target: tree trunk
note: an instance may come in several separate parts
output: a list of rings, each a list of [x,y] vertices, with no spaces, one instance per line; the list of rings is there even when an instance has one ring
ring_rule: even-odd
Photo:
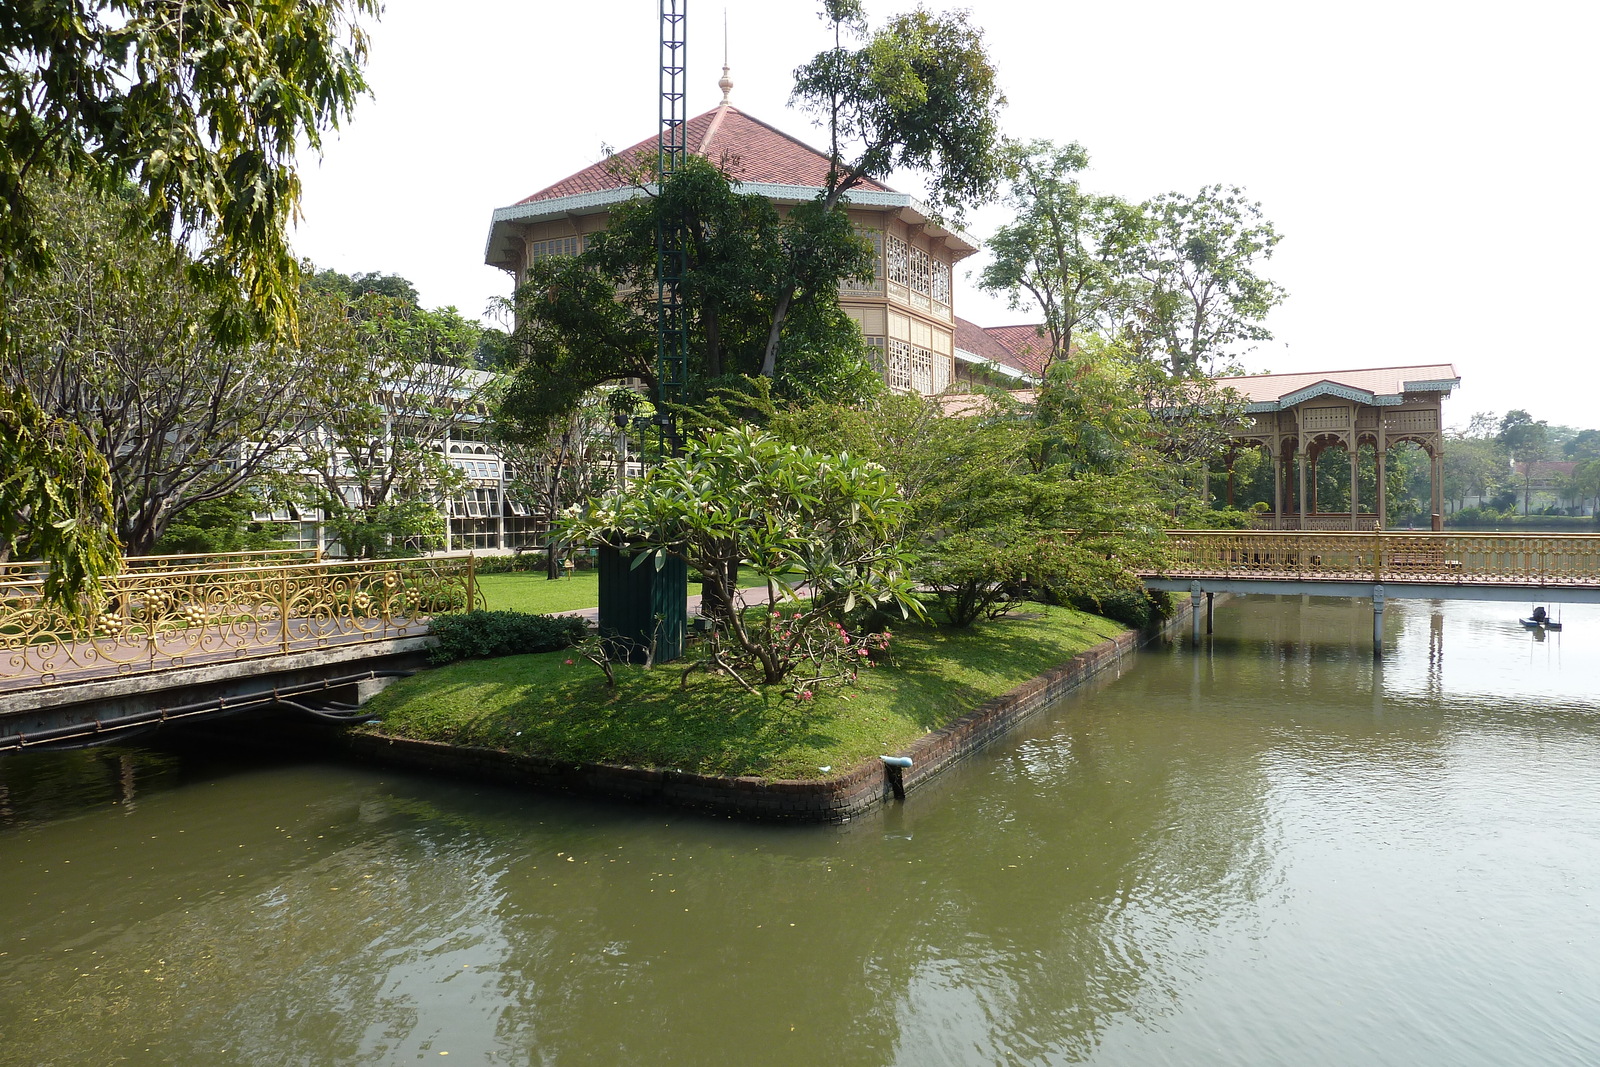
[[[774,307],[772,323],[764,352],[760,375],[767,378],[775,377],[776,361],[776,353],[780,338],[782,328],[792,304],[795,290],[791,285],[780,296]]]

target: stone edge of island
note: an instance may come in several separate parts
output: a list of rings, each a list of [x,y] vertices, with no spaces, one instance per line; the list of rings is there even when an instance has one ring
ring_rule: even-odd
[[[395,737],[380,733],[353,733],[345,736],[351,753],[380,764],[526,786],[580,796],[660,804],[703,813],[759,820],[804,823],[841,823],[871,811],[895,797],[891,773],[876,756],[830,778],[774,780],[751,776],[733,778],[706,776],[680,771],[570,762],[485,748]],[[1130,630],[1082,652],[920,738],[895,755],[910,757],[913,766],[900,773],[902,788],[907,793],[937,777],[1089,679],[1117,665],[1143,645],[1173,632],[1187,617],[1191,608],[1184,598],[1171,618],[1142,630]]]

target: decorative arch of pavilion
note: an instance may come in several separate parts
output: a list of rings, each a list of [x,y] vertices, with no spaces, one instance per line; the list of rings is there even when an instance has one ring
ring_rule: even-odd
[[[1237,448],[1259,447],[1270,457],[1274,474],[1272,528],[1290,530],[1368,530],[1382,526],[1386,508],[1385,481],[1387,451],[1393,444],[1415,442],[1431,459],[1431,509],[1433,530],[1442,529],[1443,494],[1442,479],[1443,438],[1442,401],[1461,383],[1452,364],[1428,365],[1216,378],[1216,384],[1244,395],[1250,424],[1234,433]],[[1350,511],[1320,514],[1315,508],[1314,485],[1308,490],[1308,479],[1322,451],[1337,446],[1345,448],[1350,458]],[[1369,501],[1370,510],[1362,512],[1359,490],[1359,447],[1373,446],[1377,465],[1376,500]]]

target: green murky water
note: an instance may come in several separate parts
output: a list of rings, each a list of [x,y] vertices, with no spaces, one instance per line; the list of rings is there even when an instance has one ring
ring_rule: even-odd
[[[340,764],[126,749],[0,759],[0,1064],[458,1064],[1576,1064],[1600,1062],[1600,610],[1567,608],[1565,633],[1540,641],[1516,625],[1514,605],[1389,602],[1389,656],[1375,668],[1365,602],[1252,598],[1221,607],[1209,648],[1153,651],[894,809],[838,828],[775,828],[564,800]]]

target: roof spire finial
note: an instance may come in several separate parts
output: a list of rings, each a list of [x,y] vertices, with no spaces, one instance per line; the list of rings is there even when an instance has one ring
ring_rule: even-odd
[[[728,54],[728,43],[727,12],[725,7],[724,12],[724,62],[722,70],[722,76],[717,83],[723,94],[721,105],[730,105],[730,94],[733,83],[729,75]]]

